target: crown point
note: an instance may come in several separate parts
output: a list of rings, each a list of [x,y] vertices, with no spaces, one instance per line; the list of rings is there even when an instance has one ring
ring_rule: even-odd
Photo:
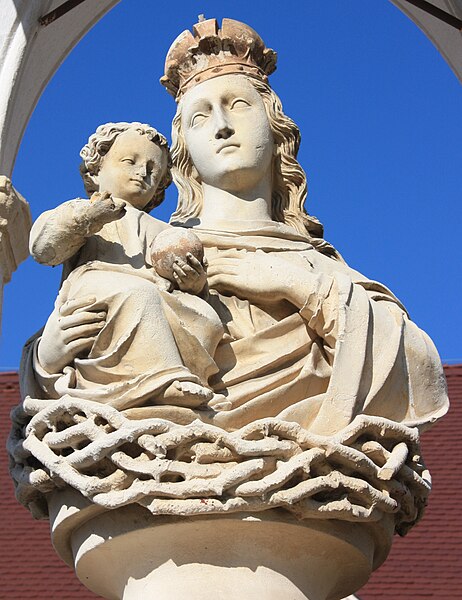
[[[224,18],[220,27],[216,19],[205,19],[205,15],[199,15],[198,21],[192,28],[192,32],[188,30],[183,31],[173,43],[168,52],[165,64],[165,74],[161,82],[178,101],[182,94],[194,85],[211,78],[227,74],[240,73],[267,82],[270,74],[275,70],[277,56],[274,51],[266,47],[263,41],[256,31],[247,25],[232,19]]]

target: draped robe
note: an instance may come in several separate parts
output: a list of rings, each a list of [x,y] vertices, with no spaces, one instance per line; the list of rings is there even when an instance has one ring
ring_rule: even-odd
[[[71,221],[72,213],[83,200],[74,200],[43,214],[34,225],[31,235],[31,245],[34,256],[49,264],[63,263],[63,281],[50,320],[60,320],[60,308],[68,301],[94,297],[94,301],[85,310],[107,311],[106,322],[87,355],[79,355],[60,372],[50,373],[40,364],[38,349],[40,343],[53,344],[53,339],[42,339],[40,331],[26,344],[21,369],[23,394],[40,399],[57,399],[65,395],[110,404],[120,410],[149,403],[174,381],[190,381],[207,386],[209,377],[218,370],[212,357],[222,336],[222,324],[210,305],[200,297],[177,290],[168,291],[169,283],[157,275],[151,264],[150,249],[155,237],[168,225],[128,205],[124,217],[107,224],[95,235],[85,238],[72,235],[66,243],[66,224]]]
[[[302,266],[316,276],[314,289],[306,289],[306,304],[299,310],[292,306],[283,315],[266,294],[256,304],[218,293],[213,304],[231,336],[219,346],[214,357],[220,372],[213,379],[216,391],[225,392],[232,405],[231,410],[217,414],[213,421],[228,429],[234,429],[261,417],[276,416],[284,420],[295,421],[312,432],[329,436],[347,425],[359,414],[380,416],[423,429],[446,413],[448,404],[445,381],[439,356],[430,338],[412,322],[398,299],[382,284],[368,279],[342,262],[329,257],[314,249],[306,239],[291,228],[279,223],[261,224],[247,230],[242,226],[232,231],[210,231],[194,229],[204,245],[210,263],[214,255],[231,248],[246,252],[264,251],[297,266]],[[268,277],[279,275],[272,272]]]
[[[131,417],[157,416],[185,424],[197,418],[231,431],[257,419],[275,417],[294,422],[315,433],[330,435],[347,425],[359,414],[376,415],[423,429],[446,413],[448,403],[442,366],[433,343],[409,318],[403,306],[386,287],[365,277],[342,262],[326,256],[313,248],[308,239],[282,223],[236,224],[232,231],[226,223],[222,231],[193,228],[204,244],[207,258],[211,264],[224,251],[235,248],[242,255],[258,251],[274,255],[291,265],[308,269],[313,275],[313,289],[306,289],[306,302],[300,309],[287,302],[274,303],[267,293],[254,302],[210,289],[209,304],[220,317],[223,332],[212,322],[213,344],[207,344],[190,334],[191,312],[173,294],[162,292],[170,326],[179,352],[193,373],[197,364],[206,365],[208,384],[228,401],[224,410],[195,410],[177,407],[156,406],[152,400],[151,381],[156,379],[156,368],[146,363],[142,343],[138,347],[136,336],[129,340],[116,328],[101,331],[88,358],[79,358],[71,369],[79,371],[99,352],[99,362],[92,362],[83,390],[66,374],[45,374],[38,363],[34,341],[26,360],[26,388],[46,398],[51,386],[55,398],[65,394],[109,403]],[[143,331],[158,309],[146,302],[146,294],[138,298],[131,293],[131,303],[118,305],[117,318],[122,321],[124,309],[135,315],[136,329]],[[115,366],[127,365],[126,356],[130,356],[129,373],[124,372],[123,387],[100,383],[108,378],[107,359],[119,345],[122,337],[126,353]],[[207,323],[207,315],[203,313],[200,323]],[[268,277],[279,276],[273,271]]]

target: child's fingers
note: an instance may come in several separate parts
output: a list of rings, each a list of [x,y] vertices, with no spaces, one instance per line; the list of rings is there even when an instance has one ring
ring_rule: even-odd
[[[182,280],[187,278],[187,276],[183,269],[182,269],[178,264],[174,263],[172,269],[173,267],[173,275],[176,276],[175,279],[179,278],[182,282]]]
[[[187,259],[192,268],[197,272],[201,272],[203,270],[203,266],[201,262],[191,253],[187,253]]]
[[[196,271],[196,269],[184,262],[177,259],[174,264],[174,268],[176,266],[181,269],[185,277],[190,276],[196,277],[200,274]]]

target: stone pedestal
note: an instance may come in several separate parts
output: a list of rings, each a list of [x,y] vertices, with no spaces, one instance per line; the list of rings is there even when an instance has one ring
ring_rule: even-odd
[[[418,432],[392,421],[361,415],[334,437],[314,436],[296,424],[269,418],[230,433],[198,420],[183,426],[158,418],[131,420],[115,409],[102,404],[69,398],[58,401],[25,400],[13,416],[16,424],[9,441],[9,452],[16,463],[11,472],[17,484],[17,496],[37,517],[49,516],[55,550],[91,591],[108,600],[238,600],[256,597],[260,600],[339,600],[358,590],[388,555],[394,531],[402,533],[419,519],[428,494],[429,480],[425,467],[419,461]],[[33,469],[30,456],[44,467]]]
[[[338,600],[359,589],[388,554],[393,530],[393,518],[389,516],[378,523],[356,523],[334,520],[297,519],[285,511],[277,509],[252,514],[213,515],[190,518],[155,516],[140,506],[132,505],[109,511],[91,505],[75,491],[55,492],[50,502],[53,542],[61,557],[73,567],[83,584],[101,597],[113,600],[229,600],[257,598],[261,600]]]

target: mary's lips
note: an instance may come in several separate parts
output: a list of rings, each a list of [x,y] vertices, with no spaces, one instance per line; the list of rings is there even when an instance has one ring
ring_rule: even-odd
[[[230,143],[221,146],[217,149],[217,153],[219,153],[223,150],[227,148],[233,147],[237,148],[240,147],[240,144],[236,143]]]

